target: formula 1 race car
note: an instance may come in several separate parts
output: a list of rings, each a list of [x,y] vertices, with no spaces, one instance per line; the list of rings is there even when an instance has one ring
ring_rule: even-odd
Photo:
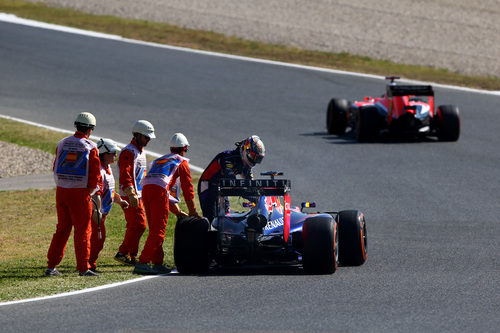
[[[349,129],[359,142],[371,142],[383,137],[398,138],[421,138],[435,135],[439,141],[457,141],[460,134],[460,119],[458,106],[452,105],[440,105],[435,111],[434,104],[434,92],[431,85],[398,85],[394,82],[400,77],[391,76],[386,78],[390,83],[381,97],[366,97],[361,101],[351,102],[345,99],[332,98],[327,109],[327,129],[329,134],[342,135]]]
[[[367,233],[365,217],[359,210],[346,210],[338,212],[314,213],[303,212],[303,208],[314,207],[314,203],[303,203],[301,208],[290,206],[290,180],[274,178],[282,173],[272,171],[260,174],[271,178],[252,180],[221,179],[218,188],[218,215],[210,222],[206,219],[187,218],[179,220],[176,225],[174,243],[174,258],[178,272],[186,274],[195,274],[206,273],[214,262],[219,266],[258,265],[292,265],[302,267],[306,273],[323,274],[333,274],[339,265],[350,266],[358,266],[363,264],[367,257]],[[242,212],[227,210],[227,197],[244,197],[248,202],[244,202],[242,206],[249,209]]]

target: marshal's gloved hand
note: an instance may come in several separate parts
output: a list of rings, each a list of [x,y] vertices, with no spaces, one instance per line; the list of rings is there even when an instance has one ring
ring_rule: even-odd
[[[125,210],[129,207],[129,203],[121,198],[116,192],[114,195],[113,201],[121,206],[123,210]]]
[[[131,206],[135,208],[138,208],[139,206],[139,198],[133,186],[130,186],[126,188],[125,187],[124,191],[128,197],[130,201]]]
[[[171,213],[177,216],[178,219],[180,219],[188,216],[188,214],[182,211],[177,203],[174,203],[170,202],[169,204],[169,208]]]
[[[189,200],[191,201],[186,201],[186,204],[188,208],[189,214],[189,216],[197,217],[198,218],[200,217],[196,209],[195,201],[193,200]]]

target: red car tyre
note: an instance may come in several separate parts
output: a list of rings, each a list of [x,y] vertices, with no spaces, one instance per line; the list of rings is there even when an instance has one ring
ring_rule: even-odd
[[[438,107],[439,126],[438,124],[438,137],[439,141],[458,141],[460,134],[460,121],[459,110],[457,106],[453,105],[442,105]]]
[[[359,108],[357,114],[356,131],[356,135],[358,142],[371,142],[375,141],[378,137],[379,131],[379,116],[377,108],[373,106],[365,106]]]
[[[345,99],[333,99],[329,102],[327,110],[327,121],[326,119],[328,134],[341,135],[345,133],[347,126],[348,122],[349,108],[349,101]]]

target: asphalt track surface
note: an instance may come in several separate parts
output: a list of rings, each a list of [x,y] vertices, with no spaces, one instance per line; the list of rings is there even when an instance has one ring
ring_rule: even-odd
[[[203,167],[221,150],[232,148],[234,142],[252,134],[260,135],[267,147],[266,158],[256,171],[281,170],[292,182],[292,202],[315,201],[319,210],[360,209],[365,213],[368,225],[368,260],[362,267],[342,267],[333,275],[305,275],[294,269],[251,269],[221,272],[205,276],[183,276],[175,274],[81,295],[0,307],[0,327],[3,332],[34,331],[118,331],[215,331],[252,332],[284,331],[375,332],[496,332],[500,326],[500,261],[496,253],[500,234],[498,189],[500,150],[499,96],[444,88],[436,88],[436,104],[457,104],[461,109],[462,133],[457,143],[414,142],[359,144],[349,139],[327,135],[325,128],[325,107],[332,96],[354,99],[366,95],[376,96],[384,92],[385,82],[379,79],[252,62],[88,37],[0,22],[0,113],[69,130],[76,114],[83,111],[93,112],[98,120],[95,134],[126,143],[130,138],[130,128],[136,119],[149,119],[155,126],[158,138],[150,143],[149,150],[164,153],[171,133],[182,131],[191,143],[190,159],[193,164]]]

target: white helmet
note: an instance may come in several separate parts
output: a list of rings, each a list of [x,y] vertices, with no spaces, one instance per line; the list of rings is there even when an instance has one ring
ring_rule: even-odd
[[[120,149],[116,143],[113,141],[114,140],[101,138],[98,142],[97,145],[99,152],[99,154],[108,153],[114,153],[120,151]]]
[[[173,148],[182,148],[190,145],[186,137],[181,133],[175,133],[172,137],[170,141],[170,147]]]
[[[83,112],[79,114],[78,115],[75,120],[74,124],[77,126],[77,124],[87,127],[95,127],[96,125],[96,119],[94,115],[88,112]]]
[[[139,133],[143,135],[152,139],[156,138],[154,132],[154,128],[152,124],[148,121],[144,120],[138,120],[134,125],[132,129],[132,133]]]

